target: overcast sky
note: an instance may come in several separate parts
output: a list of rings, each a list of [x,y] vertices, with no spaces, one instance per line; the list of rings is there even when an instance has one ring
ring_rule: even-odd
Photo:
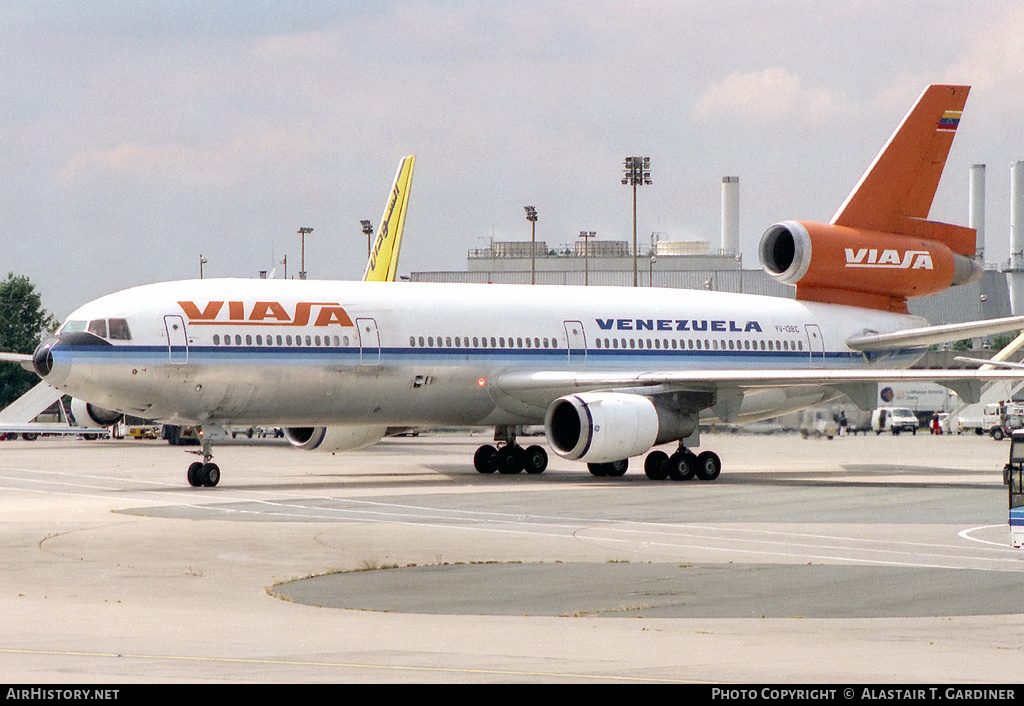
[[[287,254],[289,277],[299,271],[299,227],[314,227],[305,247],[310,278],[358,279],[367,259],[359,219],[378,221],[400,157],[418,155],[400,272],[465,268],[466,251],[494,240],[528,240],[524,204],[538,208],[537,238],[555,247],[591,229],[603,240],[631,238],[631,190],[620,183],[624,156],[650,156],[653,184],[639,190],[640,237],[719,242],[721,176],[739,175],[743,265],[755,267],[757,241],[767,226],[782,219],[828,220],[928,83],[964,83],[973,86],[931,217],[967,224],[969,165],[987,163],[987,248],[990,261],[1008,257],[1010,164],[1024,158],[1024,4],[1020,0],[654,1],[453,0],[394,2],[275,0],[0,1],[0,266],[33,279],[50,311],[62,318],[84,302],[130,285],[197,277],[202,253],[207,276],[253,277]]]

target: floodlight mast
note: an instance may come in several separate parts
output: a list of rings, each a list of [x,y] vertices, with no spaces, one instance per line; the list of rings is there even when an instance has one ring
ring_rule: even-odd
[[[313,228],[307,227],[300,227],[298,231],[301,237],[301,269],[298,277],[302,280],[306,279],[306,273],[304,261],[304,248],[305,236],[313,232]]]
[[[531,223],[531,284],[535,284],[535,277],[536,271],[535,267],[536,223],[538,217],[536,210],[533,206],[524,206],[527,220]]]
[[[372,248],[371,238],[372,238],[374,228],[371,221],[367,220],[362,220],[360,221],[362,228],[362,233],[367,236],[367,257],[369,258],[371,254]]]
[[[652,184],[650,177],[650,157],[625,157],[624,170],[624,176],[621,182],[624,185],[631,185],[633,193],[633,261],[634,287],[638,287],[637,214],[637,186]]]

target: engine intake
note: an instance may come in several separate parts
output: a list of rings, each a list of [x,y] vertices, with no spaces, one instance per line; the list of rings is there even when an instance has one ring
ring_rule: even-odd
[[[387,426],[369,425],[346,425],[330,427],[289,427],[283,429],[284,436],[292,446],[305,450],[312,450],[326,452],[334,452],[355,450],[376,444],[387,432]]]
[[[122,413],[96,406],[76,398],[72,398],[70,407],[72,415],[77,425],[84,428],[108,428],[124,418]]]
[[[560,397],[548,408],[545,419],[545,431],[549,445],[556,453],[564,458],[592,463],[604,463],[621,460],[647,452],[656,444],[687,437],[693,432],[696,422],[691,415],[682,415],[657,407],[650,397],[627,393],[585,393]]]

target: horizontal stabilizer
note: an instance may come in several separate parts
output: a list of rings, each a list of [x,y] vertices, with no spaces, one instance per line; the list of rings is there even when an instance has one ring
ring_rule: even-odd
[[[7,362],[20,364],[23,368],[31,372],[34,370],[32,366],[32,354],[25,354],[4,352],[0,352],[0,363]]]
[[[847,342],[848,347],[854,350],[866,352],[877,351],[888,351],[901,349],[922,347],[970,338],[975,338],[1024,329],[1024,315],[964,323],[932,326],[883,334],[869,333],[852,337]]]

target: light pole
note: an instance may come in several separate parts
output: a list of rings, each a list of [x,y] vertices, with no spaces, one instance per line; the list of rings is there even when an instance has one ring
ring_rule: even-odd
[[[631,185],[633,189],[633,253],[634,287],[638,287],[637,260],[637,187],[641,185],[648,185],[652,183],[650,177],[650,157],[626,157],[624,167],[624,176],[621,182],[624,185]]]
[[[306,272],[304,262],[304,244],[305,236],[313,232],[313,228],[305,227],[301,227],[298,231],[301,237],[301,258],[300,263],[301,267],[299,277],[302,281],[306,279]]]
[[[589,239],[596,237],[596,232],[590,231],[580,231],[579,237],[584,239],[585,276],[585,286],[589,286]]]
[[[361,220],[360,222],[362,226],[362,231],[367,237],[367,257],[370,257],[372,245],[371,244],[371,238],[373,234],[373,226],[370,220]]]
[[[536,209],[532,206],[525,206],[526,216],[527,220],[531,223],[531,284],[535,284],[535,246],[536,242],[535,237],[535,232],[537,217]]]

